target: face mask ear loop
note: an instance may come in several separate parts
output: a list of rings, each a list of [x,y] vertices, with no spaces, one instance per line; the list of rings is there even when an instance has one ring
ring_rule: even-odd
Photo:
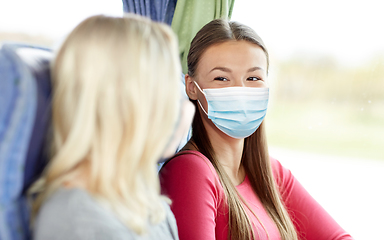
[[[208,116],[208,114],[203,107],[200,101],[197,99],[197,101],[199,104],[204,113]],[[198,88],[201,93],[205,96],[205,94],[201,89],[198,84],[194,81],[195,84]]]
[[[198,99],[197,101],[199,104],[204,113],[208,116],[207,112],[205,111],[202,105]]]

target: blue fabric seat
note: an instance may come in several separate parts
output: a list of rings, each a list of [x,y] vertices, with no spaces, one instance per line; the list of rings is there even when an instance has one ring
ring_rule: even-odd
[[[52,57],[50,49],[21,44],[5,43],[0,48],[0,240],[10,240],[29,239],[29,211],[26,199],[26,190],[39,175],[46,163],[47,156],[45,146],[50,117],[51,87],[49,68],[49,63]]]

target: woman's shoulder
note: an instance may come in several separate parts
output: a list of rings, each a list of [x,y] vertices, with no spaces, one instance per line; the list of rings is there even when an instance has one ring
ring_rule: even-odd
[[[175,174],[185,175],[185,174],[194,176],[199,175],[217,177],[217,174],[212,164],[206,156],[201,153],[197,151],[191,150],[187,150],[180,152],[164,164],[160,172],[160,176],[162,176],[170,174],[174,175]]]
[[[84,215],[84,216],[93,212],[94,204],[88,195],[87,191],[77,188],[65,188],[61,187],[56,190],[53,194],[44,201],[39,210],[39,212],[36,218],[36,228],[38,229],[50,227],[62,227],[61,222],[67,222],[68,219],[75,219],[79,215]],[[53,221],[51,220],[59,221],[60,224]],[[68,223],[72,223],[69,220]],[[60,216],[60,218],[56,217]]]
[[[288,184],[287,182],[292,180],[293,175],[292,174],[290,170],[286,168],[276,159],[272,157],[270,157],[270,160],[273,173],[276,182],[280,188],[283,187]]]
[[[78,188],[60,188],[43,203],[36,218],[34,229],[34,239],[40,240],[51,239],[102,239],[102,237],[110,237],[110,231],[115,232],[114,234],[119,235],[126,230],[124,226],[111,216],[111,214],[100,206],[86,191]]]
[[[292,191],[299,188],[300,184],[292,173],[291,170],[285,167],[277,160],[273,158],[269,158],[271,159],[271,164],[273,172],[274,177],[279,190],[282,197],[284,199],[291,195]]]
[[[80,239],[84,240],[99,239],[114,239],[118,240],[127,239],[138,240],[143,238],[131,230],[115,217],[113,213],[105,208],[100,204],[86,191],[81,189],[75,188],[68,189],[64,188],[59,188],[52,196],[45,201],[40,210],[34,226],[34,239],[39,240]],[[177,229],[175,220],[168,205],[164,201],[164,207],[167,213],[166,219],[162,222],[156,225],[149,225],[149,233],[145,239],[178,239],[177,234]]]
[[[179,153],[165,164],[160,171],[159,174],[162,192],[174,201],[179,197],[182,198],[189,198],[193,195],[198,195],[204,198],[207,198],[213,196],[216,198],[224,194],[218,175],[210,161],[202,154],[200,152],[188,150],[189,151],[183,151]]]

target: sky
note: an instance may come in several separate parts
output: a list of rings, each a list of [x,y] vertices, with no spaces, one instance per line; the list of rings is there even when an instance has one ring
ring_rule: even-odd
[[[236,0],[232,19],[246,24],[255,29],[258,34],[262,37],[272,55],[279,59],[284,59],[299,55],[306,55],[329,56],[346,65],[358,65],[376,55],[384,53],[384,34],[383,30],[384,16],[382,10],[384,6],[384,1],[376,0],[324,0],[320,1],[298,0]],[[122,0],[68,0],[64,1],[52,0],[14,0],[10,1],[0,0],[0,31],[25,32],[38,35],[46,35],[56,39],[63,37],[81,21],[88,16],[95,14],[122,15]]]

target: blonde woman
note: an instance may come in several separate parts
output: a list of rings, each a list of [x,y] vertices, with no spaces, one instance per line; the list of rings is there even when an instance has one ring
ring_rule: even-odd
[[[269,96],[268,79],[269,58],[267,50],[261,38],[250,28],[239,23],[218,19],[210,22],[201,29],[192,41],[188,57],[188,73],[185,78],[186,92],[198,110],[192,123],[192,138],[178,155],[166,163],[161,170],[162,191],[170,197],[173,202],[171,206],[176,218],[181,240],[250,240],[278,240],[313,239],[311,240],[352,239],[305,190],[289,171],[276,160],[269,157],[263,120],[267,110]]]
[[[170,138],[175,131],[180,112],[180,94],[178,82],[181,71],[175,37],[169,27],[135,15],[130,15],[123,17],[93,16],[80,23],[69,35],[58,52],[53,64],[53,156],[44,174],[31,191],[37,195],[33,204],[34,222],[34,240],[73,239],[178,239],[176,223],[165,198],[161,196],[157,173],[156,162],[172,147],[174,151],[177,147],[170,145]]]

